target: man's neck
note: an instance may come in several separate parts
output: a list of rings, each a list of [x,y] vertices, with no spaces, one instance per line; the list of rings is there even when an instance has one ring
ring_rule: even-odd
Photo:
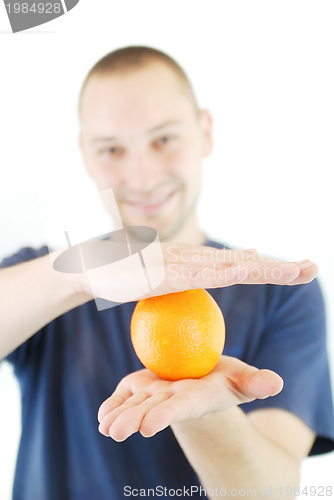
[[[202,245],[206,242],[207,238],[203,231],[199,228],[196,216],[196,214],[194,214],[187,224],[181,228],[178,232],[172,235],[171,237],[160,241],[166,241],[170,242],[183,243],[193,245]]]

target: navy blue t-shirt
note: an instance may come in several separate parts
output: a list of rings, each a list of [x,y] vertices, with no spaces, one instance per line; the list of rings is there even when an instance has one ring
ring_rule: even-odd
[[[127,303],[98,311],[94,300],[64,314],[49,323],[5,358],[14,365],[22,393],[22,434],[18,454],[13,495],[13,500],[119,500],[133,489],[153,489],[156,497],[172,498],[164,491],[181,489],[184,493],[180,498],[188,498],[190,486],[200,486],[198,477],[188,462],[169,427],[151,438],[143,438],[138,432],[120,444],[98,433],[97,411],[100,405],[111,394],[122,377],[143,367],[132,347],[130,336],[130,321],[136,302]],[[235,285],[230,287],[208,290],[223,311],[226,325],[226,340],[224,354],[236,357],[256,367],[274,370],[284,379],[284,389],[277,396],[240,405],[245,413],[258,408],[276,407],[289,411],[301,418],[318,435],[310,454],[320,454],[334,449],[334,421],[326,342],[324,304],[318,281],[314,280],[310,284],[293,286],[267,285]],[[26,247],[1,262],[0,268],[37,258],[48,253],[48,247],[37,249]],[[207,240],[205,245],[221,249],[222,244]],[[204,498],[195,492],[191,498]]]

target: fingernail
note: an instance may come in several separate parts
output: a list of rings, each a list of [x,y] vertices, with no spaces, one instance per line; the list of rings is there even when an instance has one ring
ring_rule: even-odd
[[[289,269],[291,268],[296,264],[292,263],[283,263],[285,264],[280,264],[279,267],[283,269]]]
[[[300,269],[304,270],[307,269],[313,265],[313,262],[307,259],[307,260],[300,261],[296,263]]]
[[[148,438],[152,437],[157,433],[149,434],[144,434],[144,433],[140,431],[140,433],[144,438]]]

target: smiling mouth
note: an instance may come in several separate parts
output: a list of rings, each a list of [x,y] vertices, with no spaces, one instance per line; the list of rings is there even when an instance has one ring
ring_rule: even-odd
[[[151,200],[146,200],[133,202],[127,201],[125,199],[124,203],[132,207],[141,212],[149,213],[150,212],[158,210],[165,206],[170,199],[175,195],[176,191],[174,191],[165,196],[161,197],[152,198]]]

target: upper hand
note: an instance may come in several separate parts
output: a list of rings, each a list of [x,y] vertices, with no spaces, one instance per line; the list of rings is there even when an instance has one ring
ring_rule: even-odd
[[[174,423],[186,420],[199,418],[211,412],[222,412],[242,403],[275,395],[281,391],[283,386],[283,380],[275,372],[268,370],[259,370],[235,358],[223,355],[212,372],[206,376],[199,379],[187,379],[176,381],[168,381],[162,380],[148,370],[143,369],[128,375],[121,380],[113,394],[101,405],[98,414],[98,419],[100,423],[99,430],[103,435],[112,437],[115,441],[122,441],[138,431],[145,437],[150,437]]]
[[[99,273],[99,280],[95,285],[95,290],[93,295],[86,273],[74,275],[74,288],[77,293],[87,293],[91,297],[96,296],[119,302],[128,302],[145,298],[197,288],[209,289],[230,286],[236,284],[269,284],[292,285],[307,283],[313,280],[318,273],[318,267],[310,261],[292,262],[288,263],[259,255],[256,250],[237,250],[217,249],[212,247],[191,245],[180,243],[160,242],[165,273],[165,277],[158,287],[149,292],[143,291],[133,299],[130,288],[142,282],[142,268],[138,269],[138,277],[134,269],[103,266],[103,272]],[[150,268],[154,275],[155,265],[159,276],[161,262],[151,260]],[[127,271],[130,276],[126,276]],[[138,285],[138,289],[142,288]]]

